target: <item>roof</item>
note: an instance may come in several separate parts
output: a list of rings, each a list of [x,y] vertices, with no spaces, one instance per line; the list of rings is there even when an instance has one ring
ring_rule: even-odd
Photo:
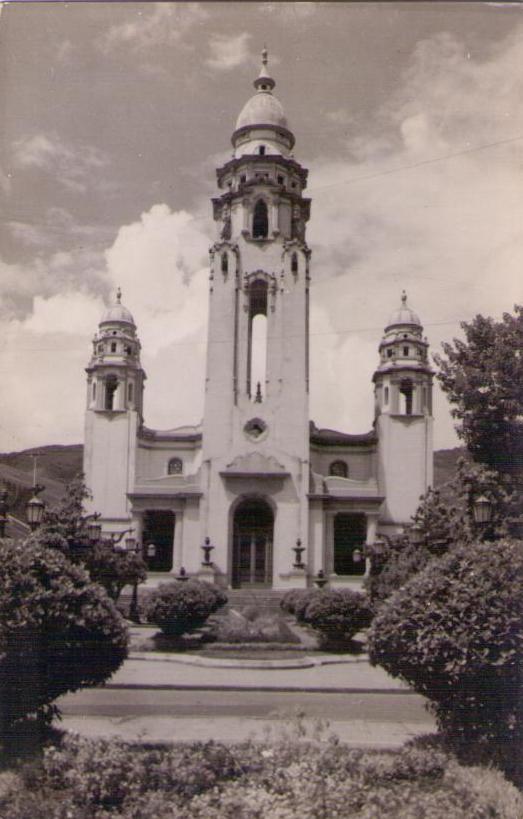
[[[310,443],[325,446],[339,445],[344,446],[372,445],[378,442],[376,434],[373,429],[367,433],[359,434],[350,434],[326,428],[317,428],[312,420],[310,423]]]

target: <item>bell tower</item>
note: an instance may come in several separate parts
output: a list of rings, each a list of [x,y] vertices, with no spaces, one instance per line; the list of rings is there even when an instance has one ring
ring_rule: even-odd
[[[310,200],[302,195],[307,183],[307,172],[293,157],[294,138],[279,100],[273,94],[275,82],[268,72],[267,50],[263,49],[261,72],[254,82],[255,93],[243,107],[232,135],[233,157],[216,171],[219,195],[212,200],[217,239],[211,249],[210,303],[203,441],[203,463],[207,473],[209,502],[203,525],[208,536],[227,542],[227,522],[219,519],[219,509],[227,509],[239,494],[265,497],[274,492],[275,482],[268,488],[268,472],[280,472],[281,490],[288,498],[286,545],[279,548],[290,558],[290,548],[298,536],[306,541],[309,441],[308,375],[309,269],[310,252],[305,239],[305,227],[310,215]],[[275,512],[275,556],[278,537],[283,538],[284,512],[278,508]],[[236,471],[244,474],[244,486],[230,479],[232,463],[241,464]]]
[[[118,529],[129,522],[130,509],[127,494],[133,486],[135,477],[137,433],[142,423],[144,383],[146,376],[140,362],[141,347],[133,317],[121,301],[121,292],[118,288],[115,302],[104,312],[93,340],[93,352],[87,369],[87,394],[85,428],[84,469],[86,485],[92,496],[87,508],[101,513],[104,530]]]
[[[428,346],[419,317],[407,304],[407,294],[403,291],[399,308],[392,313],[379,346],[380,362],[374,374],[376,423],[378,434],[379,478],[381,492],[386,498],[381,520],[384,525],[407,525],[421,497],[433,483],[433,449],[432,386],[433,374],[428,361]]]

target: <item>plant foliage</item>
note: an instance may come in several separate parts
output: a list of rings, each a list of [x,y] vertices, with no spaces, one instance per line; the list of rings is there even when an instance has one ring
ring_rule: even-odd
[[[281,606],[290,613],[294,614],[299,622],[310,626],[319,632],[325,642],[333,644],[347,642],[358,632],[369,625],[371,616],[366,595],[349,589],[337,590],[321,589],[288,592],[282,599]]]
[[[0,724],[4,730],[18,720],[32,714],[43,715],[57,697],[84,686],[93,686],[105,682],[124,660],[127,652],[127,631],[119,614],[103,590],[91,582],[83,569],[70,563],[58,550],[48,549],[30,541],[23,543],[4,540],[0,554]]]
[[[153,592],[146,606],[146,617],[148,622],[158,625],[164,634],[172,636],[181,636],[202,626],[210,615],[214,613],[227,602],[227,597],[218,587],[194,580],[176,581],[160,585],[157,590]]]
[[[147,567],[141,555],[134,552],[122,551],[115,551],[111,541],[102,541],[87,551],[84,564],[92,580],[105,588],[112,600],[117,601],[123,588],[127,585],[139,584],[144,582],[147,577]]]
[[[213,742],[158,747],[126,744],[113,740],[89,740],[65,736],[60,746],[46,749],[40,769],[0,775],[0,813],[3,819],[191,819],[333,819],[337,817],[404,819],[488,819],[519,819],[523,813],[523,799],[498,771],[481,768],[464,768],[450,755],[437,748],[419,747],[413,744],[395,753],[364,751],[347,748],[332,738],[324,742],[310,742],[301,730],[297,737],[279,739],[263,744],[253,741],[229,747]]]
[[[433,561],[387,600],[378,611],[369,634],[369,653],[372,662],[381,666],[394,676],[402,678],[429,700],[441,729],[460,751],[481,748],[513,776],[519,760],[520,766],[523,737],[523,677],[521,671],[523,664],[523,542],[506,539],[491,543],[468,544],[457,547],[441,558]]]
[[[521,477],[523,473],[523,345],[523,306],[516,306],[514,316],[506,312],[500,322],[478,315],[470,322],[461,324],[466,340],[455,339],[450,343],[443,343],[444,355],[434,356],[439,369],[438,380],[453,407],[451,413],[459,422],[457,430],[475,461],[479,461],[501,472]]]

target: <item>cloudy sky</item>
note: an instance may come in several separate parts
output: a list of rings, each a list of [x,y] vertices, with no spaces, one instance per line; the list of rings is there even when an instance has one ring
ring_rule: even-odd
[[[82,442],[86,367],[99,316],[119,284],[138,325],[147,375],[145,417],[148,427],[165,428],[201,420],[207,309],[207,250],[214,237],[209,198],[214,192],[214,168],[230,156],[230,138],[237,115],[251,92],[263,44],[267,42],[276,89],[297,139],[295,157],[310,170],[309,194],[313,201],[307,239],[313,249],[311,415],[318,424],[357,433],[369,430],[372,419],[372,379],[381,332],[404,287],[421,318],[433,351],[459,332],[459,323],[480,312],[498,317],[522,298],[523,240],[521,233],[523,117],[523,7],[505,3],[20,3],[4,4],[0,18],[0,194],[3,218],[0,224],[0,452],[42,444]],[[437,393],[435,447],[454,446],[456,440],[445,399]]]

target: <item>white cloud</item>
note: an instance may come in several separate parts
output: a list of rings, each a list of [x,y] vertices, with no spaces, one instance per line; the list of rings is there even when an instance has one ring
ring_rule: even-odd
[[[112,26],[104,35],[98,44],[103,51],[109,53],[114,47],[128,46],[137,51],[145,51],[162,44],[168,44],[181,43],[190,30],[207,19],[210,14],[198,3],[172,3],[158,2],[149,10],[134,6],[126,10],[126,15],[129,19],[122,23]]]
[[[108,158],[98,149],[90,145],[82,144],[73,147],[64,143],[57,134],[40,133],[18,139],[13,145],[13,159],[16,166],[22,169],[39,169],[54,175],[55,179],[72,191],[83,193],[96,181],[93,177],[96,172],[107,166],[109,162]]]
[[[237,35],[225,35],[215,34],[211,36],[209,43],[210,53],[210,57],[206,60],[206,64],[213,69],[223,71],[230,70],[248,62],[250,58],[248,46],[251,36],[248,32],[244,32]]]
[[[311,361],[328,362],[312,378],[312,413],[322,424],[359,429],[369,426],[369,410],[360,401],[366,390],[371,391],[370,376],[377,362],[377,344],[388,315],[397,303],[403,287],[426,327],[432,351],[439,351],[441,341],[460,334],[459,321],[472,318],[477,312],[498,316],[522,298],[523,252],[519,216],[523,185],[519,171],[523,140],[506,141],[523,133],[523,113],[519,102],[523,94],[523,42],[520,28],[506,40],[493,46],[487,59],[479,61],[450,35],[438,35],[419,44],[397,93],[377,116],[374,131],[347,143],[347,160],[311,160],[310,192],[314,205],[308,237],[313,250],[313,305],[328,318],[325,333],[311,339]],[[437,394],[436,446],[452,445],[451,422],[441,396]],[[335,399],[330,401],[329,380],[347,371],[345,391],[334,387]]]

